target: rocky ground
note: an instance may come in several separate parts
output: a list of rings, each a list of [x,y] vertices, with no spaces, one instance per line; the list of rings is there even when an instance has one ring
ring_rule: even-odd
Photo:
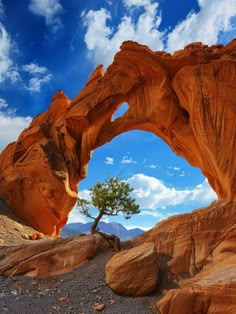
[[[115,253],[109,250],[99,255],[82,266],[78,269],[63,275],[40,278],[20,276],[8,278],[0,277],[0,313],[20,314],[63,313],[63,314],[70,313],[83,314],[96,313],[95,305],[101,304],[105,306],[101,313],[138,314],[155,313],[152,309],[153,304],[160,298],[160,293],[156,292],[149,296],[136,298],[131,298],[119,296],[112,292],[105,282],[104,268],[106,263],[112,256]]]
[[[127,314],[138,313],[142,314],[149,313],[155,313],[152,309],[153,304],[160,298],[160,292],[157,291],[150,295],[145,297],[134,298],[124,297],[117,295],[106,285],[104,268],[107,262],[114,253],[110,249],[102,253],[72,272],[61,275],[40,278],[21,276],[5,278],[0,276],[0,313],[18,314],[65,313],[83,314],[96,313],[95,305],[103,305],[104,309],[100,312],[114,314],[112,313]],[[34,240],[25,239],[25,235],[29,237],[37,231],[32,228],[27,226],[21,221],[0,202],[0,247],[17,246],[23,244],[35,243]],[[45,239],[35,240],[37,241],[45,241],[47,237]]]

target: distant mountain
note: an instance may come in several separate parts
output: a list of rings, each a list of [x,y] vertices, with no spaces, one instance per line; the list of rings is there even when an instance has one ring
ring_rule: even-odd
[[[109,234],[113,234],[117,236],[123,241],[127,240],[143,233],[144,232],[142,229],[136,228],[128,230],[122,224],[113,222],[111,223],[107,223],[102,221],[98,223],[98,228],[102,231]],[[82,233],[90,233],[90,227],[91,229],[92,222],[90,222],[85,224],[81,223],[71,223],[64,226],[61,231],[61,236],[66,237],[71,236],[78,235]]]

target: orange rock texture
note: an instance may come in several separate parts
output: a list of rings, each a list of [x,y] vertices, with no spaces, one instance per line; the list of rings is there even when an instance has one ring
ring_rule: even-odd
[[[153,242],[159,256],[166,256],[170,258],[167,264],[172,275],[180,288],[169,290],[161,300],[156,305],[156,309],[162,314],[172,314],[179,313],[183,314],[196,313],[196,314],[205,313],[211,314],[216,313],[236,313],[236,207],[236,203],[222,200],[213,203],[207,207],[196,210],[191,213],[174,216],[159,223],[154,228],[131,241],[133,246],[138,247],[140,244]],[[190,278],[184,280],[186,274],[190,274]]]
[[[37,243],[24,245],[13,248],[2,248],[0,251],[0,275],[5,276],[14,276],[18,275],[35,276],[41,277],[62,274],[74,270],[95,256],[99,251],[99,253],[103,250],[107,249],[108,245],[104,239],[98,235],[89,235],[87,236],[80,236],[62,239],[46,240]]]
[[[142,296],[148,294],[157,288],[159,266],[158,256],[155,247],[153,243],[145,243],[128,250],[124,250],[114,255],[111,259],[107,264],[105,269],[106,275],[106,281],[110,288],[114,290],[117,294],[128,296]]]
[[[71,101],[60,90],[54,97],[48,110],[34,119],[28,128],[24,130],[16,142],[7,146],[0,156],[0,198],[30,225],[39,231],[51,235],[58,235],[61,227],[65,224],[69,213],[76,201],[78,182],[86,176],[88,162],[94,149],[102,145],[121,133],[133,129],[138,129],[152,132],[163,139],[175,153],[185,158],[191,164],[200,168],[220,199],[236,200],[236,181],[235,177],[236,161],[235,157],[236,143],[236,53],[236,39],[226,46],[218,45],[209,47],[200,43],[191,44],[171,55],[164,52],[153,52],[147,47],[130,41],[124,43],[105,73],[100,66],[94,71],[83,90]],[[113,114],[123,102],[128,102],[129,108],[123,117],[112,120]]]
[[[55,236],[59,234],[61,227],[66,223],[68,215],[76,201],[78,182],[86,176],[88,163],[95,148],[104,144],[123,132],[136,129],[152,132],[164,140],[176,154],[183,157],[192,165],[200,168],[217,194],[219,200],[208,207],[191,213],[173,217],[160,223],[150,231],[132,241],[133,247],[148,242],[154,243],[157,253],[161,256],[169,257],[168,266],[172,275],[189,274],[192,278],[179,280],[180,289],[169,290],[156,306],[161,314],[194,313],[236,313],[235,253],[236,159],[236,39],[226,46],[218,45],[209,47],[200,43],[193,43],[171,55],[167,53],[151,51],[148,47],[132,42],[125,42],[105,73],[99,65],[89,79],[84,89],[71,101],[60,90],[54,97],[48,110],[34,119],[28,128],[24,130],[16,142],[9,144],[0,156],[0,199],[28,224],[40,232]],[[51,253],[31,253],[32,247],[24,251],[24,256],[29,251],[29,257],[20,268],[12,262],[21,258],[16,251],[7,252],[12,255],[7,264],[5,259],[1,261],[2,272],[6,275],[29,270],[36,256],[48,259]],[[114,120],[112,118],[116,111],[126,101],[130,107],[123,116]],[[42,243],[35,243],[35,248],[42,249]],[[32,275],[43,275],[35,271]],[[68,265],[68,270],[75,266]],[[40,265],[41,261],[35,261]]]

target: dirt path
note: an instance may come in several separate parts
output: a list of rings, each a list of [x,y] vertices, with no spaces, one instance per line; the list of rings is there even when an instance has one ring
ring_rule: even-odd
[[[108,251],[98,256],[78,269],[72,272],[63,275],[40,278],[25,277],[7,278],[0,277],[0,313],[21,314],[64,313],[83,314],[96,313],[93,307],[96,303],[100,303],[105,304],[105,308],[102,313],[113,314],[117,313],[122,314],[144,314],[153,313],[152,306],[157,300],[158,296],[157,292],[147,297],[132,298],[122,297],[113,293],[105,283],[104,267],[106,263],[115,252]]]

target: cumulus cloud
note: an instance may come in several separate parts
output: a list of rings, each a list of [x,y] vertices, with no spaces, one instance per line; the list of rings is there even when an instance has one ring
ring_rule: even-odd
[[[46,67],[42,66],[40,66],[36,63],[32,63],[28,64],[22,66],[23,71],[27,72],[31,74],[44,74],[48,71]]]
[[[44,17],[47,26],[51,27],[52,31],[55,32],[62,28],[62,23],[60,17],[60,16],[63,12],[63,8],[61,4],[60,5],[60,0],[31,0],[31,2],[28,7],[29,11],[36,15]]]
[[[12,61],[10,56],[11,46],[11,41],[9,36],[3,24],[0,21],[0,83],[4,81],[6,78],[6,74],[9,70],[12,64]]]
[[[154,177],[147,176],[143,174],[136,174],[127,180],[130,185],[134,188],[133,195],[134,197],[140,205],[141,208],[148,209],[155,209],[160,208],[164,206],[174,206],[182,204],[188,204],[196,202],[200,204],[205,204],[210,202],[216,199],[216,195],[209,185],[206,179],[203,183],[198,185],[193,189],[185,189],[181,190],[171,187],[166,186],[162,181]]]
[[[8,105],[5,99],[4,98],[0,98],[0,110],[3,108],[7,108],[8,106]]]
[[[190,12],[185,20],[182,21],[169,33],[167,41],[167,49],[170,51],[174,51],[183,48],[186,44],[197,41],[200,41],[210,45],[217,43],[219,36],[222,32],[227,32],[231,31],[232,27],[232,17],[236,15],[236,0],[223,1],[219,0],[210,1],[204,0],[198,0],[198,2],[200,9],[199,13],[194,12]]]
[[[142,210],[140,215],[150,215],[159,219],[159,220],[167,218],[171,215],[178,214],[176,213],[160,213],[155,210],[158,209],[164,209],[168,206],[184,205],[193,204],[193,206],[199,206],[203,205],[208,204],[217,198],[216,193],[211,189],[206,178],[202,183],[197,185],[191,189],[184,189],[180,190],[173,187],[169,187],[162,181],[154,177],[141,174],[135,174],[127,180],[127,181],[134,190],[132,193],[132,195],[136,200]],[[79,192],[79,196],[89,200],[91,197],[89,190],[83,190]]]
[[[1,151],[11,142],[15,141],[18,137],[22,130],[28,126],[32,119],[31,117],[22,117],[18,116],[15,114],[15,110],[9,108],[8,104],[6,100],[2,98],[0,98],[0,151]]]
[[[84,215],[80,213],[79,209],[75,206],[71,212],[70,211],[68,218],[68,222],[66,223],[77,223],[75,222],[87,223],[87,221]]]
[[[110,12],[104,8],[96,11],[92,10],[82,13],[82,17],[86,28],[86,32],[84,38],[87,48],[93,57],[95,64],[103,63],[106,67],[111,63],[115,54],[124,40],[132,40],[147,45],[154,50],[162,50],[163,48],[162,34],[158,29],[161,22],[161,16],[159,11],[158,13],[158,3],[154,3],[150,0],[129,1],[125,0],[124,3],[126,7],[143,6],[143,11],[136,20],[133,15],[136,11],[132,10],[128,11],[122,18],[117,28],[112,28],[108,22],[112,20]]]
[[[41,90],[42,85],[46,84],[50,82],[52,78],[52,75],[50,74],[45,75],[47,76],[38,77],[34,77],[30,79],[27,86],[26,87],[27,90],[31,92],[40,92]]]
[[[109,165],[113,165],[114,163],[114,158],[110,157],[106,157],[104,163],[105,161],[105,164]]]
[[[6,30],[3,24],[0,21],[0,83],[1,83],[7,80],[14,84],[18,83],[23,88],[31,92],[41,92],[41,86],[50,82],[52,78],[52,76],[46,67],[38,65],[37,63],[30,63],[19,67],[14,61],[11,57],[12,52],[15,48],[15,43],[12,42],[9,35]],[[21,75],[24,71],[27,75],[29,77],[23,80]]]
[[[51,75],[46,67],[38,65],[37,63],[28,63],[30,64],[23,65],[21,69],[29,75],[30,75],[30,78],[27,84],[25,84],[25,89],[31,92],[40,92],[41,90],[42,85],[44,85],[48,83],[52,80],[52,75]]]
[[[233,20],[236,16],[236,0],[223,1],[219,0],[210,1],[204,0],[197,0],[200,8],[199,12],[189,12],[185,19],[181,21],[172,29],[160,30],[161,18],[161,13],[158,7],[158,3],[151,0],[122,0],[126,11],[120,20],[117,26],[111,26],[112,22],[112,17],[110,12],[104,8],[81,13],[86,28],[86,32],[84,38],[88,50],[96,65],[101,63],[107,66],[111,63],[122,42],[126,40],[132,40],[147,45],[154,50],[167,50],[171,52],[182,48],[187,44],[196,41],[201,41],[208,45],[216,44],[220,38],[227,38],[227,34],[233,31],[236,36]]]
[[[123,2],[125,6],[125,7],[129,8],[134,7],[139,7],[148,5],[151,2],[148,0],[123,0]]]

